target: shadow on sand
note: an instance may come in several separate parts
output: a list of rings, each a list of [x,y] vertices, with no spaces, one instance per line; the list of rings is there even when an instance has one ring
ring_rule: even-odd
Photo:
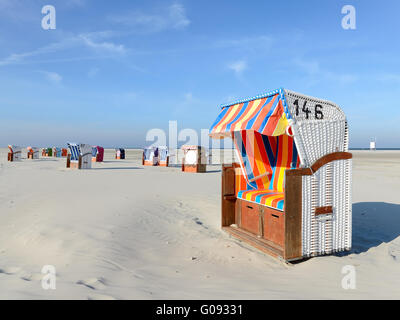
[[[400,205],[383,202],[361,202],[353,204],[352,249],[346,254],[367,252],[371,248],[372,248],[391,241],[400,236]]]

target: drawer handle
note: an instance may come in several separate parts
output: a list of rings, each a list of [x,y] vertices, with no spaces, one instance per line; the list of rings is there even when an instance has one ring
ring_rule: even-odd
[[[271,216],[279,219],[279,216],[274,214],[271,214]]]
[[[245,206],[250,209],[254,209],[254,208],[248,205]]]
[[[328,214],[332,214],[333,212],[333,207],[331,206],[325,206],[323,207],[318,207],[315,209],[315,213],[316,217],[318,215]]]

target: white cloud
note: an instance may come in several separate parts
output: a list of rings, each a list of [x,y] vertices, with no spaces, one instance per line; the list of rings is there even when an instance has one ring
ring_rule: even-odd
[[[356,82],[360,78],[354,74],[333,72],[322,68],[319,62],[315,60],[305,60],[301,58],[297,58],[293,60],[293,64],[303,72],[309,76],[311,80],[311,83],[317,83],[324,80],[333,81],[337,83],[344,84],[348,84]]]
[[[95,39],[97,36],[93,37],[93,34],[83,34],[79,35],[79,38],[83,40],[84,44],[89,47],[98,50],[103,50],[116,53],[125,54],[126,52],[126,48],[122,45],[118,45],[111,42],[96,42]]]
[[[244,37],[236,39],[230,39],[218,40],[215,44],[216,47],[221,48],[237,48],[241,50],[246,50],[251,51],[258,50],[263,50],[263,54],[271,48],[274,42],[274,40],[272,37],[264,35],[258,35],[256,36]]]
[[[169,7],[169,16],[171,20],[173,23],[172,24],[174,28],[178,29],[187,27],[190,23],[190,21],[186,16],[185,8],[181,4],[175,3]]]
[[[88,77],[90,78],[94,78],[98,73],[101,70],[98,68],[91,68],[88,73]]]
[[[187,92],[189,93],[184,94],[185,101],[186,101],[188,102],[193,100],[193,94],[191,92]]]
[[[184,29],[191,23],[186,15],[186,11],[183,5],[178,3],[174,3],[168,7],[164,8],[160,12],[154,13],[146,13],[139,11],[132,12],[125,14],[111,16],[109,19],[113,22],[123,24],[127,26],[132,27],[134,32],[143,33],[149,33],[158,32],[169,29]]]
[[[228,65],[228,68],[232,70],[237,74],[235,75],[241,75],[247,68],[247,62],[243,60],[238,60],[240,61],[236,61]]]
[[[61,83],[61,82],[63,79],[61,75],[55,72],[53,72],[41,71],[46,77],[50,82],[58,84]]]
[[[383,73],[385,74],[381,74],[376,77],[379,81],[384,82],[400,82],[400,74],[392,73]]]
[[[20,63],[26,60],[26,59],[42,55],[61,51],[69,48],[84,47],[92,49],[98,52],[102,52],[117,54],[125,54],[127,50],[124,46],[110,42],[103,41],[103,39],[113,36],[111,32],[106,31],[104,32],[97,32],[81,34],[67,37],[62,40],[28,52],[20,53],[14,53],[5,58],[0,59],[0,67],[3,66]]]
[[[86,5],[86,0],[66,0],[65,3],[67,6],[72,7],[82,7]]]

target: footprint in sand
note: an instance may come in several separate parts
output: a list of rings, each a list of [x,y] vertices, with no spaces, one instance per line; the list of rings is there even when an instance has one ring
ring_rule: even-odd
[[[21,271],[21,268],[17,267],[6,267],[4,268],[0,268],[0,274],[13,275]]]
[[[76,284],[85,286],[93,290],[101,290],[106,288],[106,281],[102,278],[92,278],[84,280],[79,280]]]
[[[28,274],[21,277],[22,280],[29,281],[41,281],[43,278],[43,274],[39,273],[35,273],[33,274]]]

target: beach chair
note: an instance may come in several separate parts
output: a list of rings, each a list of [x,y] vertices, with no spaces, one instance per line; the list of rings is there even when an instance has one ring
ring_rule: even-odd
[[[93,147],[92,148],[92,162],[103,162],[104,156],[104,148],[99,146],[95,146]]]
[[[118,159],[125,159],[125,149],[121,148],[117,148],[116,150],[115,148],[116,154],[115,158]]]
[[[21,161],[22,152],[21,147],[10,145],[8,146],[9,150],[8,157],[8,161],[12,162],[17,161]]]
[[[61,153],[61,157],[67,157],[68,155],[68,149],[66,148],[62,148]]]
[[[53,157],[61,157],[62,152],[61,148],[57,147],[54,147],[52,150]]]
[[[47,148],[46,155],[48,157],[52,157],[53,155],[53,148]]]
[[[153,147],[148,147],[144,148],[142,158],[142,165],[147,166],[152,166],[157,165],[158,161],[158,157],[155,157],[155,153],[158,153],[157,148],[152,146]]]
[[[168,167],[169,165],[169,151],[167,146],[159,146],[158,149],[158,153],[159,161],[158,165],[164,167]]]
[[[78,169],[90,169],[92,164],[91,157],[92,159],[92,148],[90,145],[84,144],[68,143],[69,155],[68,153],[67,160],[67,168]]]
[[[201,173],[206,172],[207,157],[205,148],[200,146],[193,146],[185,145],[181,147],[184,155],[182,161],[182,172],[188,172]]]
[[[352,217],[351,186],[352,154],[348,152],[348,127],[345,113],[334,103],[296,93],[288,90],[280,89],[265,94],[222,106],[220,114],[210,129],[210,136],[217,139],[228,137],[233,139],[239,163],[227,164],[222,165],[222,228],[234,236],[269,254],[289,261],[350,250],[352,241]]]
[[[27,158],[30,159],[39,159],[39,148],[33,147],[27,147]]]
[[[169,165],[169,151],[167,146],[150,146],[152,147],[148,147],[144,148],[143,152],[142,161],[142,165],[147,166],[159,166],[168,167]]]

